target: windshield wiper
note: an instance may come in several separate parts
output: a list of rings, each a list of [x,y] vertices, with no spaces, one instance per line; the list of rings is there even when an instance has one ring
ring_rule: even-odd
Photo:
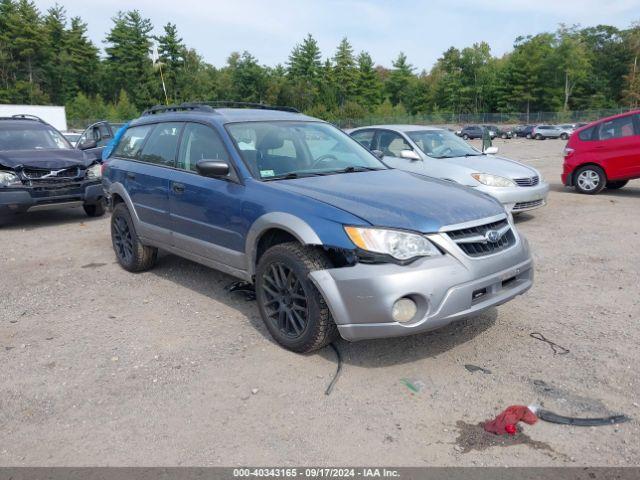
[[[346,173],[362,172],[369,171],[374,171],[383,170],[383,168],[370,167],[364,166],[349,166],[342,169],[323,172],[319,174],[326,175]]]
[[[295,179],[307,177],[316,176],[322,175],[322,173],[304,173],[291,172],[284,174],[265,178],[261,178],[262,181],[269,181],[280,180]]]

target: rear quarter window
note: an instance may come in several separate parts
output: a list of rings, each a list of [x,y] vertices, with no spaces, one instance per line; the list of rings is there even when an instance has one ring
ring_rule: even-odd
[[[145,140],[149,133],[156,125],[143,125],[128,128],[120,140],[114,152],[113,156],[129,159],[137,159],[139,155]]]
[[[581,141],[590,141],[594,139],[594,132],[596,128],[597,127],[590,127],[590,128],[583,130],[579,132],[578,136]]]

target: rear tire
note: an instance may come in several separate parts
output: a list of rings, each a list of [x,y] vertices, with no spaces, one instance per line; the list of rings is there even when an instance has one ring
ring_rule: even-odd
[[[566,133],[562,133],[560,136],[561,139],[563,140],[567,140],[569,137],[570,136]]]
[[[259,260],[256,271],[256,295],[260,313],[267,328],[277,343],[289,350],[300,353],[307,353],[321,348],[332,342],[339,335],[326,302],[309,277],[309,273],[333,267],[325,253],[317,249],[292,242],[277,245],[267,250]]]
[[[140,272],[151,269],[154,265],[157,259],[158,248],[150,247],[141,243],[135,229],[133,221],[127,207],[124,203],[118,203],[114,208],[111,219],[111,229],[112,243],[118,263],[126,270],[132,272]]]
[[[83,204],[83,208],[88,217],[98,217],[103,216],[106,210],[104,200],[102,200],[95,204]]]
[[[606,186],[607,189],[611,189],[614,190],[622,188],[628,183],[628,180],[622,180],[620,181],[607,181]]]
[[[580,193],[594,195],[602,191],[607,183],[605,172],[600,167],[593,165],[586,165],[578,169],[575,174],[575,182],[574,182],[576,190]]]
[[[468,140],[469,138],[470,137],[466,134],[463,134],[462,137],[464,140]]]

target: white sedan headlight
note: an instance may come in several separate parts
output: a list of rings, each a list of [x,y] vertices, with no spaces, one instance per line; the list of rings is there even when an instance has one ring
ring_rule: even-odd
[[[361,249],[370,252],[389,255],[395,259],[403,261],[418,257],[442,255],[441,253],[428,239],[421,235],[402,231],[377,228],[345,226],[345,231],[353,243]]]
[[[490,174],[482,173],[474,173],[470,175],[475,179],[475,180],[484,185],[492,187],[515,187],[516,183],[510,179],[503,177]]]
[[[86,177],[90,179],[97,179],[101,178],[102,174],[102,165],[98,164],[96,164],[89,167],[86,171]]]
[[[0,186],[5,187],[13,185],[20,184],[21,182],[19,178],[15,173],[7,171],[0,171]]]

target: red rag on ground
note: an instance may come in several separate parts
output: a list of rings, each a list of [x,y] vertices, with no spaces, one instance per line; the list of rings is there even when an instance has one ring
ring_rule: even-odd
[[[531,425],[535,423],[538,419],[537,417],[527,406],[515,405],[507,408],[493,420],[485,423],[484,428],[485,431],[500,435],[507,434],[514,435],[517,431],[516,426],[519,420]]]

